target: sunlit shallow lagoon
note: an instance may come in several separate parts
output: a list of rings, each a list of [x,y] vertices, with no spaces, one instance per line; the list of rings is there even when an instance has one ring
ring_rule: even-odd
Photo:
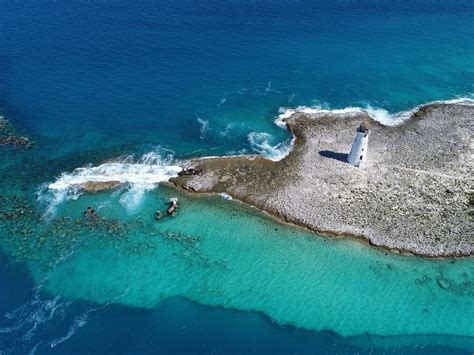
[[[2,241],[6,251],[26,265],[39,289],[49,297],[60,296],[62,300],[57,300],[60,309],[73,299],[96,303],[95,310],[113,303],[137,308],[153,309],[177,297],[205,305],[262,313],[276,323],[314,331],[330,330],[344,337],[347,344],[364,347],[398,347],[418,345],[440,345],[468,351],[472,346],[472,314],[474,310],[474,266],[471,259],[449,260],[432,260],[394,254],[372,248],[358,241],[322,237],[291,226],[278,223],[248,207],[216,197],[190,197],[163,186],[147,194],[139,206],[130,211],[121,199],[125,191],[81,197],[77,200],[64,202],[54,219],[33,229],[28,229],[34,216],[19,216],[3,224],[3,232],[9,236]],[[178,196],[182,206],[177,216],[155,221],[153,212],[158,208],[164,209],[170,196]],[[97,206],[101,220],[91,223],[82,218],[82,212],[90,205]],[[26,321],[20,317],[12,323]]]

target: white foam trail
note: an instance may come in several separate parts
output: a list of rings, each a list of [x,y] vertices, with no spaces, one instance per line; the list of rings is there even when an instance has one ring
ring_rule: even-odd
[[[205,120],[201,118],[196,114],[196,118],[199,124],[201,125],[200,130],[200,138],[201,140],[205,138],[208,132],[210,131],[209,122],[208,120]]]
[[[174,165],[167,165],[167,161],[161,159],[160,155],[156,153],[148,153],[136,162],[128,162],[125,160],[122,162],[110,162],[94,167],[92,166],[75,169],[72,173],[64,173],[53,183],[49,184],[48,188],[51,190],[57,190],[61,191],[70,187],[76,187],[87,182],[100,182],[117,181],[121,183],[127,183],[147,185],[154,185],[160,182],[165,181],[174,176],[182,169],[178,166]]]
[[[55,262],[51,272],[46,277],[39,281],[33,289],[33,296],[29,301],[5,314],[4,318],[12,322],[10,326],[0,328],[0,334],[6,334],[13,333],[16,339],[22,342],[28,342],[36,335],[36,331],[46,324],[50,321],[57,321],[57,317],[63,317],[68,308],[72,303],[72,301],[64,300],[59,296],[48,299],[43,299],[42,289],[45,283],[51,276],[56,268],[68,259],[74,254],[74,249],[66,254],[61,255]],[[40,341],[30,350],[29,354],[34,354],[38,347],[44,342]]]
[[[50,344],[51,348],[66,341],[70,338],[76,333],[79,328],[81,328],[87,324],[88,316],[87,312],[77,317],[74,321],[72,325],[69,329],[66,335],[60,338],[53,340]]]
[[[150,190],[154,188],[154,185],[131,184],[125,193],[122,194],[119,201],[123,207],[125,207],[128,211],[132,212],[137,210],[141,203],[145,194],[145,192]]]
[[[37,343],[36,343],[34,347],[29,351],[28,355],[35,355],[36,352],[38,347],[44,342],[41,341]]]
[[[474,94],[473,94],[469,97],[460,97],[455,99],[447,100],[441,100],[432,102],[432,104],[437,104],[435,103],[442,104],[457,104],[467,106],[474,106]]]
[[[92,311],[93,312],[103,309],[109,304],[106,304],[105,306],[98,308],[89,309],[75,318],[72,324],[68,330],[67,334],[50,342],[50,347],[52,348],[66,341],[72,337],[78,330],[86,325],[88,321],[89,315]]]
[[[67,334],[59,338],[57,338],[50,342],[50,347],[52,348],[66,341],[72,337],[78,330],[86,325],[90,314],[96,312],[100,311],[107,307],[112,303],[116,301],[121,297],[125,296],[129,292],[129,288],[126,288],[123,293],[119,295],[114,297],[111,302],[108,302],[99,307],[92,308],[88,309],[81,314],[75,318],[72,324],[69,328]]]
[[[57,310],[59,310],[60,315],[64,313],[65,308],[69,306],[71,302],[69,301],[61,301],[61,297],[57,296],[55,298],[41,302],[31,304],[38,308],[33,309],[26,320],[26,322],[32,324],[31,328],[20,338],[25,341],[26,341],[31,339],[35,333],[36,329],[42,324],[47,322],[51,320],[58,314]]]
[[[216,105],[219,106],[220,106],[224,104],[227,100],[227,98],[222,98],[218,104]]]
[[[273,90],[272,87],[272,83],[270,80],[267,84],[267,86],[265,90],[266,93],[271,92],[277,93],[281,94],[282,93],[281,91]]]
[[[82,193],[81,192],[80,186],[74,186],[72,185],[67,188],[60,189],[58,188],[51,192],[53,190],[49,190],[49,185],[44,185],[39,188],[37,196],[39,202],[46,206],[44,217],[54,216],[56,212],[56,208],[64,201],[69,200],[75,200],[79,198]]]
[[[179,165],[174,165],[172,154],[164,158],[159,152],[151,152],[143,155],[140,159],[136,160],[131,155],[119,162],[110,162],[102,164],[98,166],[91,166],[79,168],[70,173],[64,173],[54,182],[49,184],[46,191],[41,191],[38,198],[47,204],[47,213],[54,212],[55,208],[62,202],[70,199],[74,199],[80,196],[80,186],[85,183],[90,182],[103,182],[116,181],[128,185],[129,189],[123,195],[120,201],[126,208],[135,209],[139,204],[145,192],[154,188],[161,182],[168,181],[171,177],[175,177],[181,169]]]
[[[270,80],[267,84],[267,86],[265,90],[265,92],[270,92],[271,90],[271,82]]]
[[[343,116],[352,115],[356,115],[364,112],[361,108],[355,107],[349,107],[342,109],[337,109],[333,110],[329,109],[325,109],[318,105],[310,107],[306,106],[299,106],[295,108],[279,108],[279,114],[275,120],[275,124],[282,128],[286,128],[286,120],[296,113],[303,113],[310,116],[316,117],[325,115],[329,114],[338,115],[345,115]]]
[[[276,161],[280,160],[287,156],[291,150],[293,144],[293,140],[289,141],[282,142],[272,146],[272,141],[274,138],[272,135],[264,132],[252,132],[248,134],[248,140],[252,149],[256,152],[262,155],[271,160]]]
[[[16,309],[4,315],[6,319],[10,319],[14,321],[13,325],[8,327],[0,328],[0,333],[22,332],[22,336],[17,335],[16,337],[20,340],[25,342],[31,339],[34,335],[37,328],[43,324],[46,323],[54,318],[59,314],[63,314],[66,308],[70,305],[71,301],[64,301],[58,296],[51,299],[42,300],[39,291],[35,291],[33,299]]]
[[[229,123],[228,125],[227,123],[225,130],[220,132],[220,135],[226,137],[224,136],[228,136],[231,130],[234,128],[235,124],[233,123]]]
[[[458,104],[470,106],[474,106],[474,99],[467,97],[463,97],[450,100],[435,101],[420,105],[410,110],[402,111],[395,113],[389,113],[386,109],[374,107],[370,105],[363,107],[348,107],[341,109],[327,109],[319,105],[310,107],[306,106],[299,106],[295,108],[279,108],[279,114],[274,122],[280,127],[285,128],[287,119],[296,113],[303,113],[315,117],[323,116],[328,114],[346,116],[352,116],[366,112],[370,117],[384,125],[391,126],[395,126],[400,124],[409,119],[413,114],[415,112],[424,106],[434,104]]]
[[[390,126],[395,126],[400,124],[407,120],[412,116],[416,109],[406,111],[402,111],[394,114],[389,113],[388,111],[382,108],[375,108],[369,105],[363,110],[368,113],[371,118],[385,125]]]

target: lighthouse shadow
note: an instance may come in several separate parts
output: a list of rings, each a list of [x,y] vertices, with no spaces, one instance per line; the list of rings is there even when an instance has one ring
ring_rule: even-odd
[[[341,153],[325,150],[321,150],[323,151],[319,151],[319,155],[320,155],[323,157],[333,159],[346,163],[348,163],[347,158],[348,160],[348,154],[346,153]]]

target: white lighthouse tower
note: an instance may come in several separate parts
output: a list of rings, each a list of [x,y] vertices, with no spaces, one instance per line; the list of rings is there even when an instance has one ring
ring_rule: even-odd
[[[356,135],[349,154],[348,158],[348,162],[353,165],[357,167],[361,167],[366,161],[367,150],[368,146],[368,140],[370,132],[369,127],[369,121],[363,121],[357,129]]]

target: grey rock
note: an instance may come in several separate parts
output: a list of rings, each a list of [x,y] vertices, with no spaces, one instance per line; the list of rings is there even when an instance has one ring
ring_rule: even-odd
[[[314,117],[297,113],[286,120],[289,131],[295,136],[295,145],[290,154],[281,161],[273,162],[260,156],[215,158],[191,160],[188,164],[200,174],[183,175],[169,180],[177,186],[195,192],[226,193],[234,198],[268,212],[283,220],[304,226],[316,232],[331,235],[342,235],[363,238],[373,245],[430,257],[465,256],[474,254],[474,230],[472,214],[473,158],[474,107],[460,104],[435,104],[422,107],[407,122],[397,127],[388,127],[372,121],[368,150],[368,160],[365,168],[356,168],[345,162],[357,127],[362,120],[370,119],[366,113],[344,117],[333,114]]]

